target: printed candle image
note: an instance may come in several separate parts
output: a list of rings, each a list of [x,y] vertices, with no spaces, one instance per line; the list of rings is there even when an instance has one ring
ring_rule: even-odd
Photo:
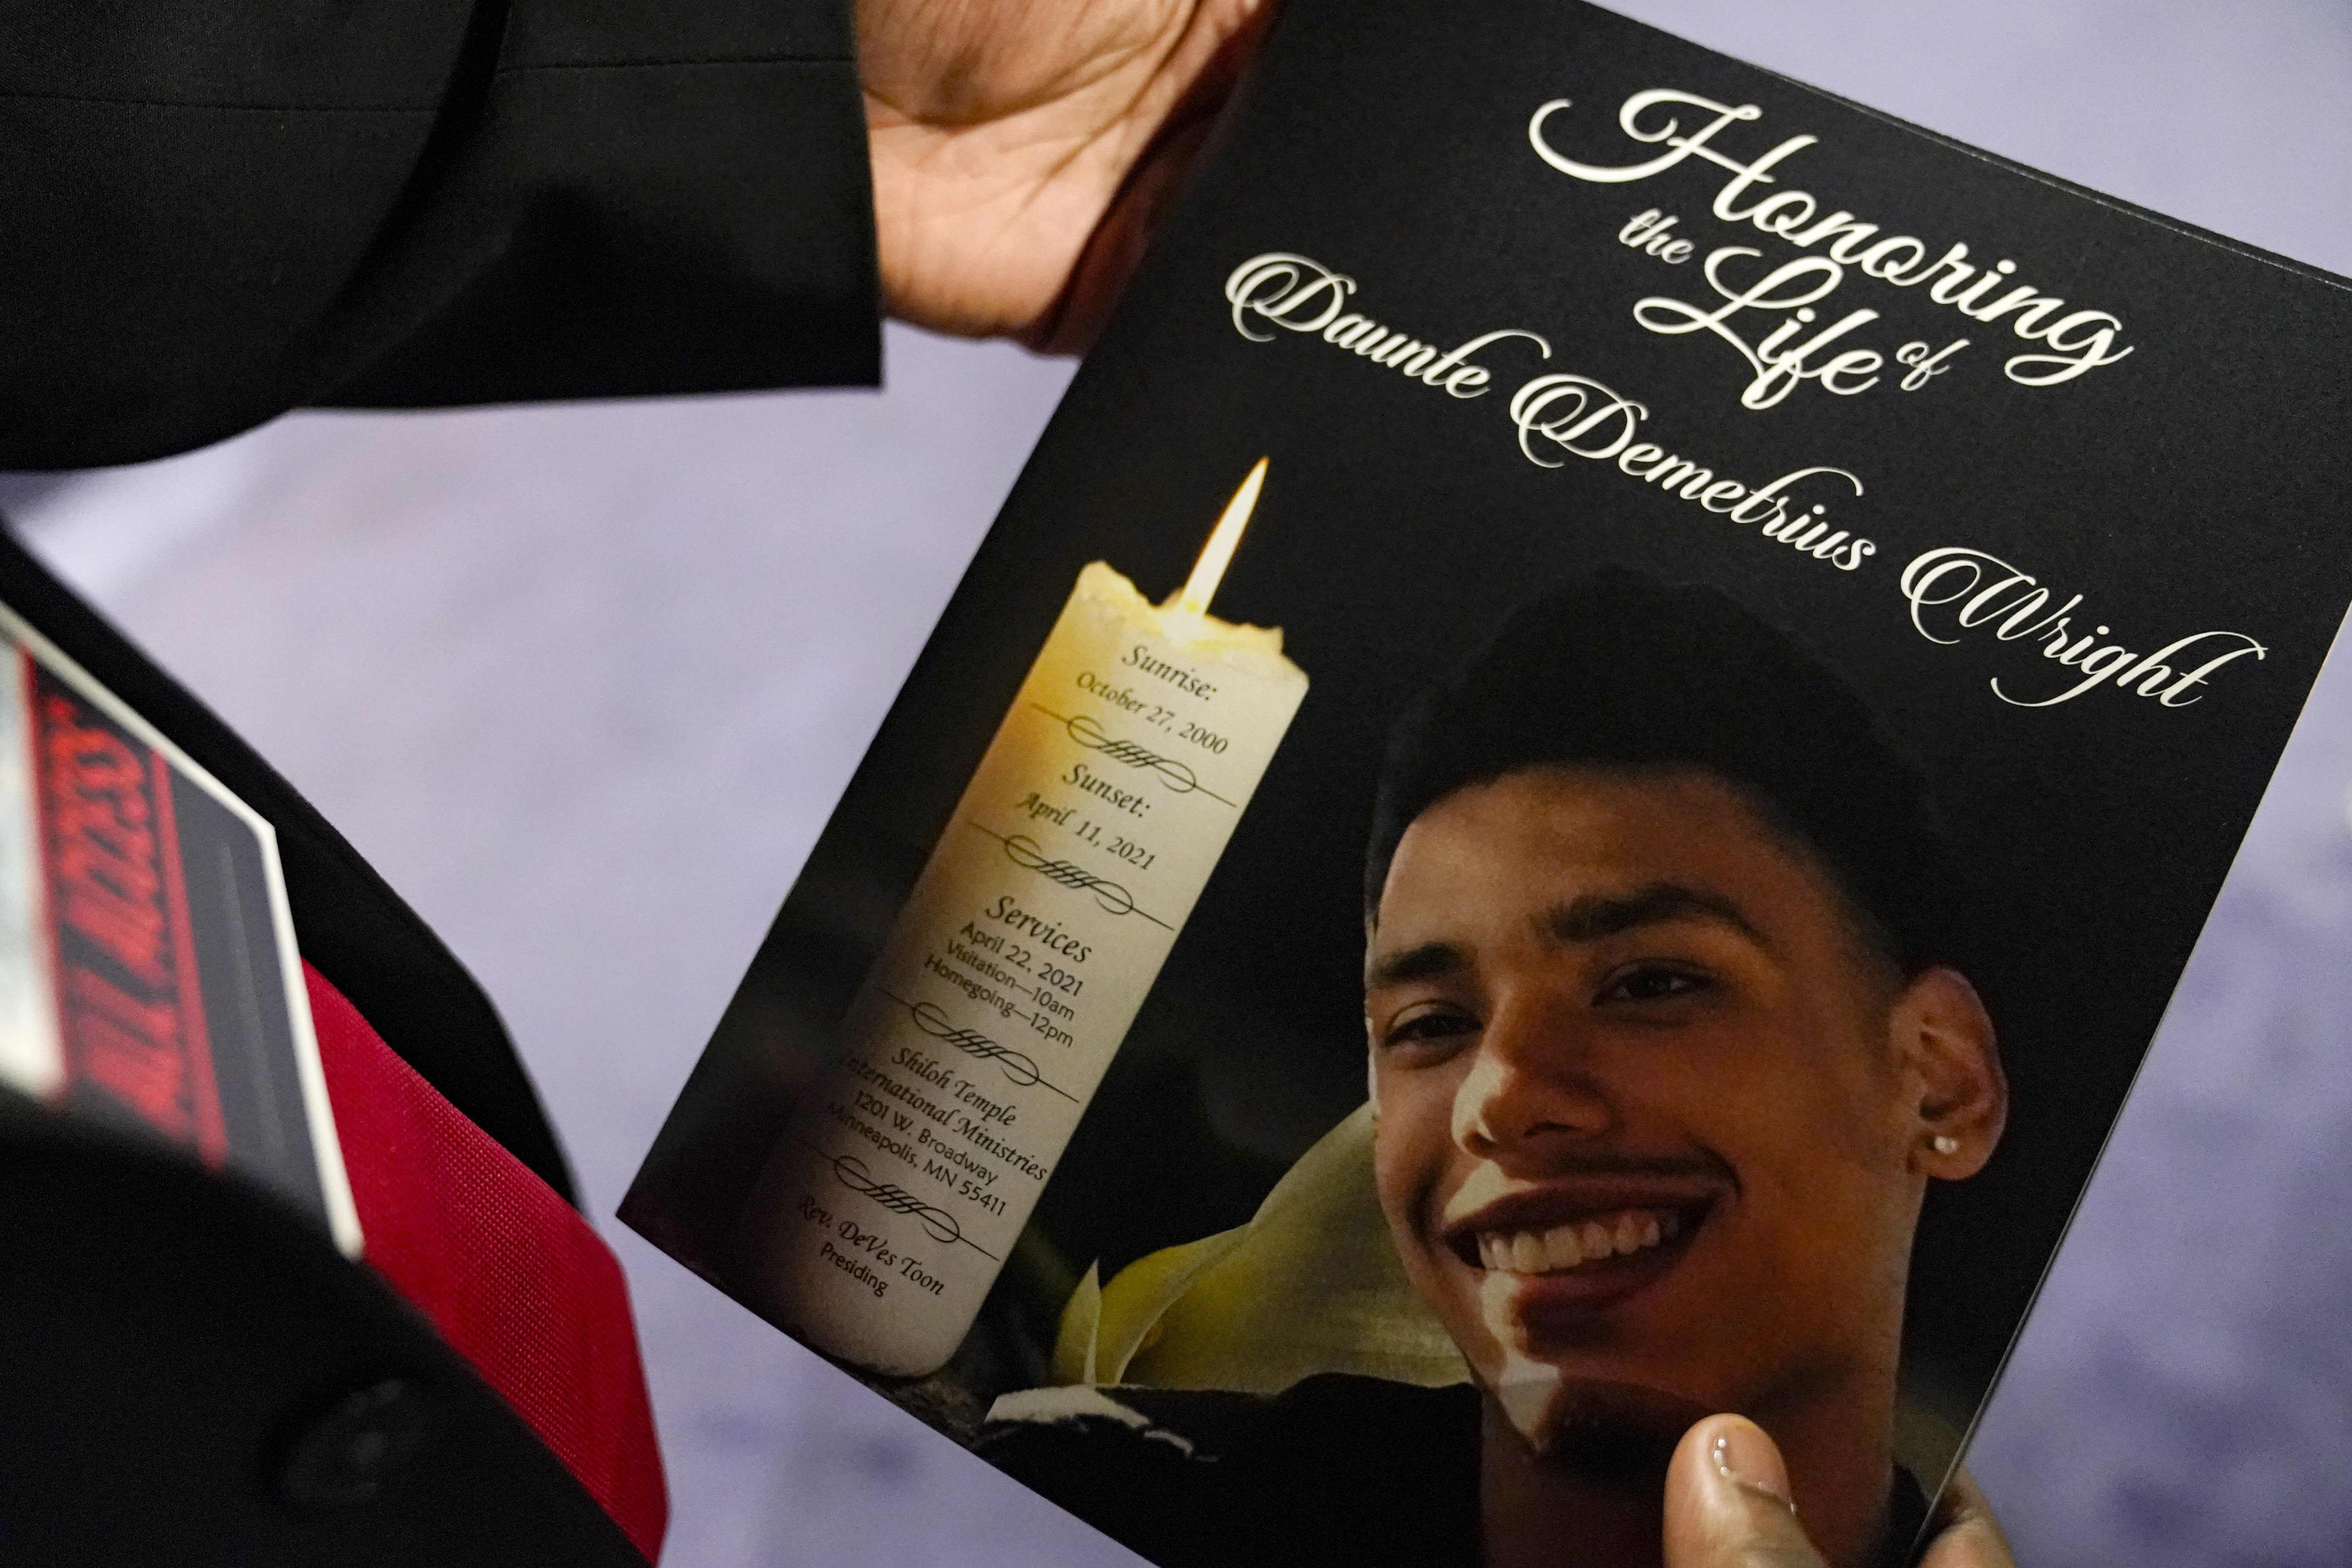
[[[917,1376],[942,1366],[964,1338],[1305,696],[1307,677],[1281,654],[1281,631],[1221,622],[1207,608],[1260,492],[1267,465],[1261,459],[1228,505],[1184,588],[1158,607],[1105,563],[1086,566],[842,1023],[842,1057],[777,1145],[748,1216],[762,1309],[823,1351],[881,1373]]]

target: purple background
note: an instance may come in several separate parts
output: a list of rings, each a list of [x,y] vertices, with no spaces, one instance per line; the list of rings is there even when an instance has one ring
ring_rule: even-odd
[[[609,1215],[861,750],[1067,378],[1066,365],[892,331],[889,391],[396,416],[301,416],[189,458],[61,480],[0,478],[34,544],[279,764],[440,931],[501,1005],[571,1152],[593,1214]],[[2352,1226],[2340,1216],[2352,1184],[2352,668],[2323,676],[1972,1458],[2027,1563],[2242,1565],[2352,1561]],[[2337,0],[1622,0],[1625,13],[2073,179],[2342,273],[2352,266],[2352,10]],[[671,1568],[938,1563],[1042,1568],[1136,1561],[845,1379],[608,1220],[601,1222],[631,1274],[672,1484]]]

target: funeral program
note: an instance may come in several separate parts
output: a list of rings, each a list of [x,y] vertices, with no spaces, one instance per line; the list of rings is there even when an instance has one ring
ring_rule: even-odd
[[[904,685],[626,1199],[627,1222],[752,1310],[1147,1558],[1168,1564],[1654,1562],[1664,1457],[1700,1415],[1741,1411],[1780,1442],[1804,1530],[1840,1567],[1909,1560],[2061,1238],[2352,593],[2348,286],[1567,0],[1294,0]]]

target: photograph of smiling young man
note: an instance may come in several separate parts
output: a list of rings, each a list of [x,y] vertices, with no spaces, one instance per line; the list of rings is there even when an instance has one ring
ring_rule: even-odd
[[[1481,1513],[1488,1563],[1558,1563],[1565,1541],[1622,1542],[1610,1561],[1642,1562],[1657,1552],[1654,1477],[1678,1435],[1706,1412],[1733,1409],[1757,1419],[1788,1452],[1801,1520],[1832,1563],[1908,1547],[1916,1488],[1893,1463],[1896,1373],[1910,1247],[1927,1182],[1971,1176],[1993,1152],[2007,1110],[1992,1023],[1958,962],[1960,881],[1925,789],[1848,686],[1794,643],[1717,593],[1605,570],[1536,599],[1405,719],[1390,759],[1368,862],[1367,1006],[1380,1201],[1407,1273],[1465,1355],[1482,1394]]]
[[[1795,642],[1721,595],[1609,567],[1529,600],[1399,721],[1383,773],[1367,861],[1365,1005],[1370,1096],[1369,1174],[1405,1279],[1461,1352],[1471,1381],[1434,1389],[1353,1375],[1313,1375],[1274,1395],[1123,1387],[998,1427],[983,1452],[1159,1562],[1415,1561],[1512,1568],[1656,1563],[1665,1460],[1692,1422],[1723,1409],[1756,1419],[1786,1453],[1800,1521],[1831,1564],[1900,1563],[1916,1538],[1926,1502],[1895,1458],[1897,1369],[1912,1240],[1927,1183],[1972,1176],[1993,1153],[2008,1109],[1992,1022],[1966,973],[1963,883],[1926,787],[1849,686]]]

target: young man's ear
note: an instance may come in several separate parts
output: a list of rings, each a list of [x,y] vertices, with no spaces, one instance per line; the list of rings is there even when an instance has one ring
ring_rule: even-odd
[[[1916,1125],[1913,1168],[1924,1175],[1953,1181],[1975,1174],[1989,1161],[2007,1121],[2008,1090],[1992,1022],[1972,984],[1955,970],[1939,967],[1925,971],[1906,988],[1890,1015],[1891,1043],[1901,1064]]]

